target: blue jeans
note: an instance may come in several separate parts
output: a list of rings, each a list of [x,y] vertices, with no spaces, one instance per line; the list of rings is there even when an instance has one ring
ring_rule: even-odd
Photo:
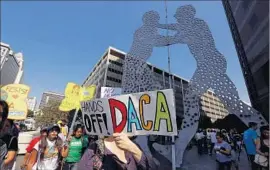
[[[78,170],[78,163],[65,162],[63,168],[63,170]]]

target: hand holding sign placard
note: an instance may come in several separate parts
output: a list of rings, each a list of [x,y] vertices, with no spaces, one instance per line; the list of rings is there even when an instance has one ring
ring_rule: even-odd
[[[173,90],[169,89],[167,90],[155,91],[124,95],[120,96],[112,97],[108,99],[103,98],[89,101],[81,102],[81,107],[83,115],[83,119],[86,129],[86,133],[93,135],[103,135],[108,136],[114,133],[120,133],[122,132],[133,135],[147,135],[151,134],[173,136],[177,134],[176,120],[176,116],[174,102],[174,97]]]

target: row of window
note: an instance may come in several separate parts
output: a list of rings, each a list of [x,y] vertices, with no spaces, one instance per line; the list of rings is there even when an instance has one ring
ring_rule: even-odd
[[[121,80],[119,79],[108,76],[107,75],[107,80],[114,81],[114,82],[121,83]]]
[[[117,65],[121,67],[123,66],[123,64],[119,62],[109,59],[109,62],[113,64]]]
[[[204,107],[209,109],[209,108],[213,110],[220,111],[225,111],[225,109],[220,108],[216,108],[210,107],[206,105],[204,105]]]
[[[207,97],[203,96],[205,97],[202,97],[203,101],[205,101],[212,100],[213,102],[213,100],[219,103],[220,103],[220,100],[216,99],[218,98],[214,98],[210,97],[212,98]]]
[[[206,113],[209,114],[217,116],[224,117],[224,115],[218,113],[208,112]]]
[[[118,74],[123,75],[123,72],[116,70],[112,68],[108,68],[108,70],[114,73]]]
[[[218,107],[225,107],[220,103],[214,103],[210,101],[210,102],[206,100],[202,100],[206,103],[211,103],[209,104],[214,105]]]

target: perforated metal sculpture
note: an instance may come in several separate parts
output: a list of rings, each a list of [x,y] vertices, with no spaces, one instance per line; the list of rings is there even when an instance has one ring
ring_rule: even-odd
[[[176,154],[177,166],[181,166],[184,150],[196,132],[200,115],[199,108],[199,99],[202,94],[206,92],[209,88],[213,89],[215,93],[224,104],[228,110],[230,114],[234,114],[242,120],[247,126],[250,121],[263,125],[267,124],[266,120],[262,117],[260,113],[244,103],[240,100],[237,90],[235,86],[226,73],[227,63],[225,58],[216,48],[212,34],[206,22],[201,19],[195,17],[196,11],[194,7],[190,5],[186,5],[178,8],[175,15],[177,23],[171,24],[157,24],[159,15],[155,12],[149,12],[144,15],[144,26],[137,30],[134,36],[134,41],[131,50],[127,55],[127,60],[125,61],[123,83],[123,88],[125,93],[137,92],[140,85],[144,91],[157,89],[161,87],[155,82],[151,71],[145,66],[145,62],[151,55],[153,47],[157,46],[177,44],[187,44],[197,63],[197,68],[190,82],[184,97],[184,120],[179,134],[179,138],[176,141]],[[157,28],[173,30],[177,31],[176,35],[172,37],[163,37],[157,34]],[[168,158],[170,158],[171,154],[168,154]],[[146,23],[153,23],[147,25]]]
[[[128,54],[126,55],[124,63],[124,73],[122,82],[123,93],[134,93],[140,91],[147,91],[160,89],[163,87],[159,83],[155,82],[155,80],[150,69],[147,67],[146,60],[150,57],[155,46],[165,46],[167,43],[167,38],[158,34],[158,29],[157,27],[159,23],[159,18],[160,20],[159,14],[155,11],[149,11],[144,14],[143,19],[143,26],[136,30],[131,48]]]

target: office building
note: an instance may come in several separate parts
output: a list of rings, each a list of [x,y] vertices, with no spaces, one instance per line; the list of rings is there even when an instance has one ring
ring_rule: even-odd
[[[29,97],[27,100],[27,102],[28,110],[35,111],[36,107],[37,101],[36,97]]]
[[[240,63],[245,80],[249,95],[252,106],[263,114],[267,121],[269,118],[269,1],[265,0],[245,0],[241,1],[229,0],[222,0],[225,11],[231,31],[232,35],[238,55]]]
[[[109,47],[95,66],[92,71],[83,83],[83,86],[86,86],[94,84],[97,85],[97,91],[96,98],[100,97],[100,90],[102,86],[109,87],[121,87],[123,71],[122,67],[123,67],[125,56],[126,53],[112,47]],[[200,108],[201,113],[206,115],[211,118],[212,121],[225,117],[228,113],[224,106],[220,101],[214,94],[213,92],[209,91],[201,97],[201,110]],[[176,75],[172,74],[172,86],[175,92],[176,106],[176,112],[179,119],[183,118],[183,111],[184,113],[183,104],[183,94],[188,86],[188,80],[187,80]],[[149,63],[148,62],[148,66],[154,74],[155,79],[160,82],[161,85],[163,85],[164,89],[169,88],[169,73]]]
[[[40,109],[44,108],[44,107],[48,106],[49,103],[56,102],[61,102],[64,98],[65,96],[64,95],[53,92],[43,92],[40,103],[39,108]]]
[[[3,85],[12,84],[17,84],[22,83],[23,79],[23,75],[24,73],[23,68],[24,64],[23,55],[22,53],[14,53],[11,49],[9,45],[1,42],[1,51],[0,70],[0,83],[3,87]]]

